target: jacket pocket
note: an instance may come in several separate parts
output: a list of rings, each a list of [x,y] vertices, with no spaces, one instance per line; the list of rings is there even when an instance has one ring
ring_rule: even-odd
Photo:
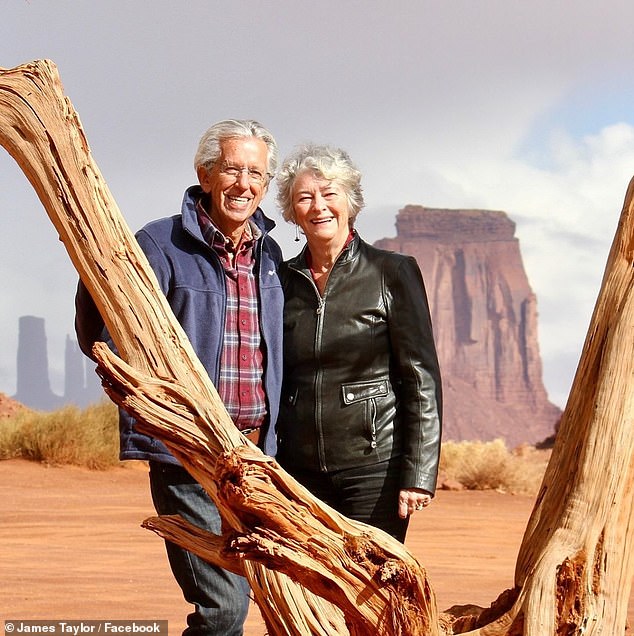
[[[293,407],[297,404],[298,391],[298,387],[284,387],[282,390],[281,401],[283,406]]]
[[[389,389],[387,379],[349,383],[342,385],[342,397],[345,405],[350,405],[358,403],[362,403],[363,409],[365,414],[364,418],[364,422],[366,433],[369,437],[370,447],[373,450],[377,448],[377,399],[388,395]]]
[[[352,404],[366,400],[379,397],[385,397],[388,393],[388,382],[386,378],[382,380],[373,380],[362,382],[351,382],[347,384],[341,384],[341,390],[344,404]]]
[[[388,396],[388,379],[379,379],[381,380],[366,381],[343,384],[341,388],[344,403],[348,405],[365,400]]]

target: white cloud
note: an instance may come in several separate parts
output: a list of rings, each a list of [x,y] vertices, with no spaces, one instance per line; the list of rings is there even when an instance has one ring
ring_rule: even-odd
[[[529,280],[537,295],[540,314],[540,344],[546,360],[559,368],[558,378],[550,378],[551,396],[560,404],[564,403],[575,370],[600,286],[610,247],[615,234],[626,190],[634,171],[634,127],[628,124],[615,124],[602,129],[596,134],[573,140],[561,131],[550,140],[550,152],[552,163],[550,169],[538,169],[519,158],[513,161],[489,162],[473,169],[478,179],[467,184],[455,175],[465,191],[474,193],[486,207],[505,210],[517,223],[517,231]],[[566,359],[566,367],[557,361]]]
[[[529,279],[539,298],[541,347],[551,396],[561,404],[589,318],[626,188],[634,166],[632,121],[618,124],[611,105],[621,103],[620,113],[629,112],[629,79],[634,42],[630,35],[634,4],[620,0],[569,4],[542,0],[525,3],[463,0],[441,3],[424,0],[402,0],[398,9],[383,0],[306,2],[299,0],[264,3],[252,0],[230,3],[213,0],[88,3],[64,0],[54,3],[15,2],[3,7],[3,24],[10,25],[0,42],[0,64],[7,67],[45,56],[58,63],[65,89],[79,112],[96,160],[132,230],[151,218],[177,212],[183,189],[193,181],[191,159],[198,136],[210,123],[226,116],[256,117],[275,132],[283,155],[304,139],[344,146],[362,168],[368,208],[359,218],[359,227],[368,240],[394,235],[394,216],[407,203],[446,207],[477,207],[504,210],[515,220]],[[64,337],[72,332],[74,275],[30,186],[8,157],[0,155],[0,265],[11,284],[1,308],[0,391],[13,392],[18,316],[30,314],[46,317],[51,363],[61,369]],[[282,242],[288,255],[296,251],[291,229],[280,220]],[[267,210],[278,220],[270,198]]]
[[[370,171],[369,199],[374,203],[359,218],[359,229],[370,240],[394,235],[394,213],[408,203],[451,208],[479,208],[505,211],[517,224],[516,231],[529,281],[538,298],[540,345],[544,362],[545,376],[551,399],[563,406],[567,398],[601,282],[609,250],[615,234],[627,186],[634,173],[634,126],[622,122],[603,127],[594,134],[577,139],[560,129],[554,131],[542,150],[546,166],[535,165],[531,156],[513,156],[511,147],[490,148],[486,155],[434,161],[430,168],[422,168],[412,155],[380,172],[383,179]]]

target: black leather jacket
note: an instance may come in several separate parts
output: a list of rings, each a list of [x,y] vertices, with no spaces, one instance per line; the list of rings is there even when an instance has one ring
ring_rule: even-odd
[[[283,466],[331,472],[343,468],[358,467],[393,458],[400,458],[402,467],[401,488],[422,488],[434,494],[439,460],[441,428],[441,382],[425,289],[419,268],[414,258],[374,248],[356,236],[339,256],[330,274],[323,296],[319,294],[308,269],[304,251],[282,265],[280,273],[285,295],[284,324],[284,378],[278,423],[279,443],[278,458]]]

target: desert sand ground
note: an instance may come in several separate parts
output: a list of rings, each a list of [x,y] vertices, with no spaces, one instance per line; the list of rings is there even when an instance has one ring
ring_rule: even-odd
[[[162,540],[139,525],[143,519],[154,514],[149,497],[146,468],[137,462],[103,472],[70,467],[50,467],[21,460],[0,461],[0,570],[0,619],[111,620],[169,620],[169,636],[181,634],[189,610],[169,572]],[[494,492],[439,492],[432,506],[414,517],[406,544],[426,568],[441,611],[454,604],[473,603],[487,608],[502,591],[512,586],[516,556],[533,503],[532,497],[506,495]],[[252,604],[244,636],[264,636],[265,628],[256,605]]]

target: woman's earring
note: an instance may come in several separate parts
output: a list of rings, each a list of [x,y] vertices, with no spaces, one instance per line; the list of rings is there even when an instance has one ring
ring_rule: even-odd
[[[299,227],[296,223],[295,228],[295,242],[299,242],[300,240],[299,231]]]

